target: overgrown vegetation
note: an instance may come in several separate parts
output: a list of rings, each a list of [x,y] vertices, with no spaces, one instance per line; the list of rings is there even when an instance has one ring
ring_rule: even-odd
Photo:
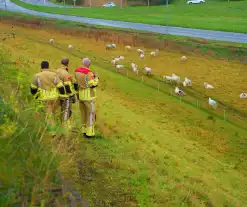
[[[59,149],[62,145],[57,140],[53,140],[49,135],[43,114],[40,109],[40,105],[35,104],[29,92],[29,86],[28,78],[31,78],[29,71],[30,67],[30,62],[20,57],[13,61],[13,54],[1,46],[0,53],[0,86],[1,90],[0,105],[0,171],[0,206],[32,206],[36,205],[43,206],[53,206],[57,203],[65,205],[67,202],[67,195],[62,193],[69,192],[63,189],[64,182],[60,174],[65,171],[60,167],[63,163],[63,151]],[[64,140],[64,145],[71,146]],[[70,152],[65,155],[71,157]]]
[[[183,1],[177,2],[179,3],[169,5],[168,14],[168,26],[177,26],[182,27],[224,31],[234,32],[247,33],[247,29],[245,25],[247,14],[246,5],[247,1],[237,2],[215,2],[217,1],[208,2],[202,5],[188,5]],[[167,11],[165,6],[140,7],[112,8],[58,8],[32,5],[18,0],[10,0],[13,2],[23,7],[37,11],[76,16],[80,16],[94,18],[98,18],[130,22],[134,22],[151,24],[166,25],[166,13]]]

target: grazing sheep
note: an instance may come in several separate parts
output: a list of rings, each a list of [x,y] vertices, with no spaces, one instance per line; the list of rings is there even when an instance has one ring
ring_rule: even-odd
[[[124,56],[119,56],[120,61],[121,60],[124,60]]]
[[[177,86],[175,89],[175,94],[176,94],[180,96],[184,96],[185,95],[184,91],[180,90]]]
[[[114,66],[115,65],[117,61],[114,59],[113,58],[111,62]]]
[[[241,99],[246,99],[247,97],[247,93],[241,93],[240,96]]]
[[[144,69],[144,74],[148,75],[148,76],[152,75],[152,69],[148,67],[145,66]]]
[[[68,49],[72,49],[74,47],[72,45],[68,45]]]
[[[144,54],[142,52],[140,55],[140,59],[144,59]]]
[[[137,49],[137,52],[139,52],[139,54],[144,54],[144,51],[140,49]]]
[[[166,82],[170,81],[168,82],[172,83],[170,82],[174,79],[170,76],[163,76],[163,80]]]
[[[215,109],[217,108],[217,102],[209,97],[208,101],[209,105],[210,106]]]
[[[132,63],[131,64],[131,65],[133,72],[137,74],[138,76],[139,69],[138,71],[138,66],[136,64]]]
[[[107,51],[108,50],[111,49],[116,48],[116,44],[109,44],[107,45],[106,46]]]
[[[128,50],[131,50],[132,48],[132,47],[128,45],[124,47]]]
[[[151,56],[155,56],[158,55],[159,51],[159,49],[155,49],[157,50],[150,53]]]
[[[182,56],[181,61],[183,64],[187,59],[187,57],[186,56]]]
[[[185,81],[184,79],[183,85],[184,87],[188,86],[192,86],[192,81],[186,77],[185,76]]]
[[[204,87],[207,89],[212,89],[215,88],[211,85],[205,82],[204,83]]]
[[[175,74],[172,74],[172,81],[178,84],[180,84],[180,77]]]
[[[119,69],[123,69],[124,67],[124,65],[118,65],[114,66],[119,70]]]
[[[49,42],[50,44],[54,44],[54,39],[50,39]]]

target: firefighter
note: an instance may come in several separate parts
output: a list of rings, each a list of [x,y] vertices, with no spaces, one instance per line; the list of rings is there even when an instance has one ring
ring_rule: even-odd
[[[62,67],[58,68],[56,72],[61,81],[62,81],[65,88],[66,95],[64,97],[60,98],[61,113],[61,117],[60,117],[63,128],[64,127],[70,130],[72,129],[70,118],[72,114],[72,110],[71,112],[72,107],[72,103],[75,103],[76,99],[75,98],[75,90],[74,92],[72,77],[68,72],[69,59],[67,58],[63,58],[61,61],[61,66]]]
[[[59,102],[58,101],[59,97],[62,97],[66,95],[65,90],[65,89],[62,82],[59,78],[56,73],[52,72],[49,68],[49,62],[45,61],[41,61],[41,72],[37,73],[33,78],[30,89],[31,89],[31,93],[35,98],[38,102],[41,102],[47,114],[47,119],[48,125],[52,132],[52,136],[55,136],[55,113],[59,106]]]
[[[96,88],[98,85],[99,79],[96,75],[95,73],[90,70],[90,66],[91,62],[89,58],[84,58],[82,61],[83,66],[82,67],[75,70],[75,82],[74,87],[78,92],[79,106],[81,114],[82,124],[82,132],[85,136],[87,138],[94,137],[95,135],[94,127],[96,115],[95,106],[96,92]]]

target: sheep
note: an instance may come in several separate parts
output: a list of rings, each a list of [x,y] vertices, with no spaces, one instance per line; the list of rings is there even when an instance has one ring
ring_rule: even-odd
[[[168,82],[170,82],[174,79],[170,76],[163,76],[163,80],[166,82],[170,81]]]
[[[159,49],[155,49],[157,50],[150,53],[151,56],[155,56],[158,55],[159,51]]]
[[[50,39],[49,42],[50,44],[54,44],[54,39]]]
[[[121,60],[124,60],[124,56],[119,56],[120,61]]]
[[[132,63],[131,64],[131,65],[133,72],[137,74],[138,76],[139,69],[138,71],[138,66],[136,64]]]
[[[181,61],[183,64],[187,59],[187,57],[186,56],[182,56]]]
[[[241,99],[246,99],[247,97],[247,93],[241,93],[240,96]]]
[[[185,81],[184,79],[183,85],[184,87],[188,86],[192,86],[192,81],[186,77],[185,76]]]
[[[115,64],[121,60],[120,57],[118,58],[113,58],[111,62],[113,65],[117,65]]]
[[[209,97],[208,102],[210,107],[214,108],[215,110],[217,107],[217,102]]]
[[[170,77],[172,77],[172,81],[178,83],[176,84],[180,84],[180,77],[175,74],[171,74],[173,75]]]
[[[124,67],[124,65],[118,65],[118,63],[115,67],[118,69],[123,69]]]
[[[175,89],[175,94],[179,95],[180,96],[184,96],[185,94],[185,92],[181,90],[177,87]]]
[[[124,47],[128,50],[131,50],[132,49],[131,46],[128,45]]]
[[[137,49],[137,52],[140,54],[144,54],[144,51],[140,49]]]
[[[144,54],[142,52],[140,55],[140,59],[144,59]]]
[[[204,82],[204,87],[207,89],[213,89],[214,87],[206,82]]]
[[[108,50],[111,49],[116,48],[116,44],[109,44],[107,45],[106,46],[107,51]]]
[[[68,45],[68,49],[72,49],[74,47],[72,45]]]
[[[152,69],[148,67],[145,66],[144,69],[144,74],[149,75],[149,76],[152,75]]]

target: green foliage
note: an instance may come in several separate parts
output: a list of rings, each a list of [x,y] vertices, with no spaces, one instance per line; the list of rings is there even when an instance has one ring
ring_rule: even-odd
[[[48,202],[52,196],[52,194],[46,193],[49,188],[55,185],[58,162],[58,160],[55,153],[48,149],[46,145],[40,143],[40,138],[46,127],[43,117],[40,121],[37,121],[34,110],[35,106],[29,93],[29,85],[26,77],[28,77],[22,68],[23,72],[18,71],[21,66],[15,66],[7,64],[3,64],[0,73],[1,89],[2,91],[0,99],[0,138],[0,206],[12,206],[15,204],[19,204],[24,201],[30,204],[33,199],[37,197],[38,203],[42,200]],[[0,56],[1,59],[6,61],[7,57]],[[2,49],[1,54],[6,54],[7,52]]]

